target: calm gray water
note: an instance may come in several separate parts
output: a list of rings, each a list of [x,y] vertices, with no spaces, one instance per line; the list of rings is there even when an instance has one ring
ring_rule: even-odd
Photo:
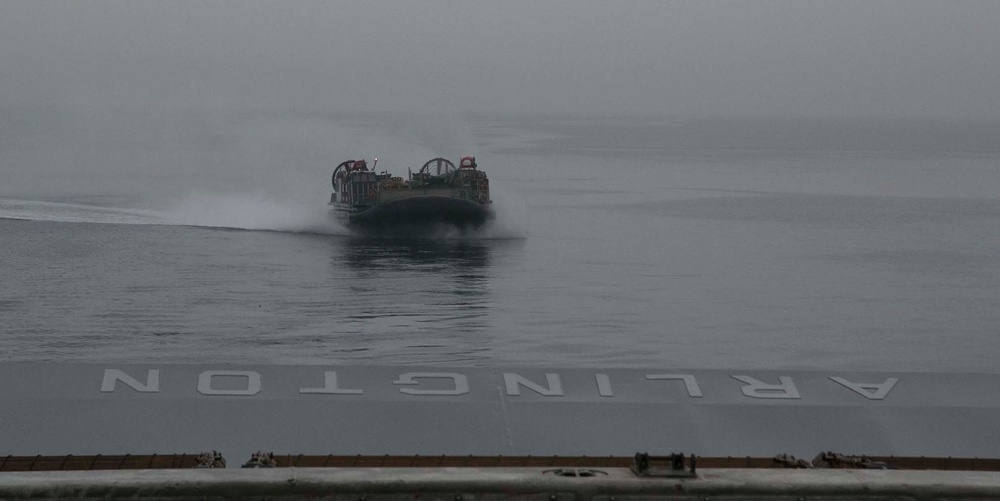
[[[0,124],[0,361],[59,361],[395,364],[839,369],[997,372],[1000,342],[1000,124],[933,120],[854,120],[674,119],[667,117],[359,115],[289,111],[269,112],[6,109]],[[379,167],[401,174],[433,157],[474,154],[491,178],[498,222],[478,236],[436,235],[424,240],[372,239],[352,236],[327,217],[329,174],[342,159],[379,156]]]

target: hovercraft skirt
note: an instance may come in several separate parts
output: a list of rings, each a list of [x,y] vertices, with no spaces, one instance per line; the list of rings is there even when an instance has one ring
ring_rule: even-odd
[[[361,212],[350,214],[348,220],[349,225],[353,228],[361,230],[374,230],[404,228],[410,227],[414,228],[429,227],[444,225],[452,226],[462,229],[475,229],[481,227],[494,217],[491,207],[478,204],[465,199],[443,196],[415,196],[381,203]]]

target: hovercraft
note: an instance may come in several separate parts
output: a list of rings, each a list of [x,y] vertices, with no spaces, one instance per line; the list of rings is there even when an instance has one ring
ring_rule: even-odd
[[[488,177],[478,167],[474,156],[461,157],[458,167],[446,158],[434,158],[425,163],[417,172],[408,171],[408,179],[394,176],[386,171],[376,173],[377,157],[370,169],[365,159],[344,161],[335,168],[332,177],[333,191],[329,204],[333,207],[332,212],[347,228],[364,233],[422,230],[448,226],[463,230],[476,230],[494,218]]]

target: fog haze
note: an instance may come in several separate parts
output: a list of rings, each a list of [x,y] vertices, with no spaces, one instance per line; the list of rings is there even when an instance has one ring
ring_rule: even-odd
[[[1000,294],[1000,1],[514,1],[323,2],[181,1],[0,1],[0,285],[0,361],[193,362],[575,367],[661,367],[997,373]],[[344,160],[379,157],[378,170],[404,177],[437,156],[455,160],[473,154],[488,181],[497,220],[480,233],[429,232],[427,239],[357,239],[330,213],[331,173]]]
[[[937,2],[905,1],[612,2],[446,1],[399,2],[99,1],[58,2],[0,1],[0,103],[7,106],[47,104],[153,106],[213,108],[290,108],[401,111],[522,111],[817,116],[924,116],[966,118],[1000,118],[1000,50],[1000,1]]]

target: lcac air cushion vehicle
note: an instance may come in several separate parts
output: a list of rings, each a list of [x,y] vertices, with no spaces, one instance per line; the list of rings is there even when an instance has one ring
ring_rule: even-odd
[[[405,180],[386,171],[376,173],[377,157],[370,168],[365,160],[350,160],[340,163],[333,172],[332,181],[334,191],[331,195],[329,205],[333,206],[332,213],[348,228],[359,233],[419,235],[443,227],[454,227],[461,231],[478,229],[494,218],[488,176],[479,169],[474,156],[462,157],[457,168],[451,161],[443,158],[435,158],[427,162],[416,172],[410,172]]]

